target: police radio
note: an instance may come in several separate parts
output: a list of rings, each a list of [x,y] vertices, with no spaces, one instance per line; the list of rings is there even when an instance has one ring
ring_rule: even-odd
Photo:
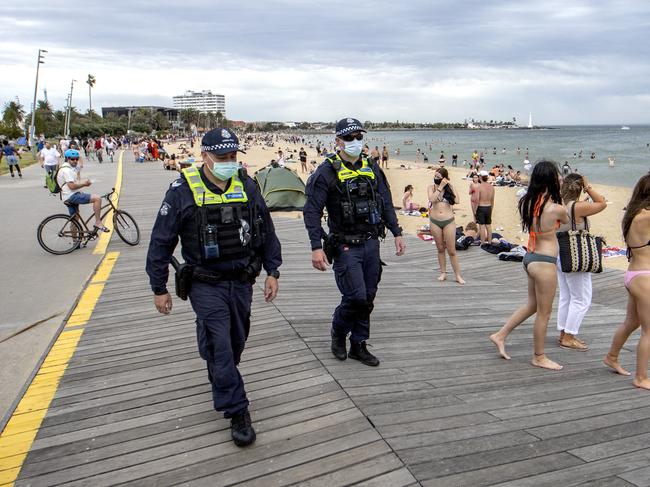
[[[206,224],[203,228],[202,235],[203,239],[203,243],[202,247],[203,251],[203,259],[208,260],[218,259],[220,255],[219,248],[217,241],[217,226],[213,224]]]

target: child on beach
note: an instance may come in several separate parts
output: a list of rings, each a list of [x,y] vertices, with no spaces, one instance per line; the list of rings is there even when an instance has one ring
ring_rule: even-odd
[[[501,329],[489,337],[498,350],[501,357],[507,360],[511,358],[505,351],[505,342],[509,334],[524,321],[535,314],[535,320],[533,328],[534,355],[531,362],[534,366],[552,370],[561,370],[562,366],[548,358],[544,351],[544,344],[557,284],[556,264],[559,248],[556,231],[560,223],[568,223],[569,219],[566,209],[562,204],[560,193],[559,171],[555,162],[542,160],[536,164],[531,175],[528,191],[519,201],[519,212],[521,216],[523,230],[529,232],[528,252],[524,257],[523,264],[528,277],[528,301],[515,312]]]
[[[631,334],[641,325],[642,331],[637,347],[636,370],[633,383],[636,387],[650,390],[650,381],[647,370],[650,357],[650,301],[648,297],[650,293],[650,172],[640,179],[635,187],[623,218],[623,236],[628,248],[628,256],[629,264],[624,279],[625,286],[628,292],[627,314],[624,321],[615,332],[609,352],[603,362],[619,374],[627,376],[632,375],[621,366],[618,359],[620,351]]]

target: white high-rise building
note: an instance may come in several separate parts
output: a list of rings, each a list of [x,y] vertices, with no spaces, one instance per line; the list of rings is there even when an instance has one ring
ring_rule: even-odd
[[[203,113],[209,112],[212,113],[221,112],[224,117],[226,116],[225,97],[224,95],[214,94],[209,90],[205,90],[198,92],[187,90],[183,95],[173,96],[173,104],[174,108],[183,109],[193,108]]]

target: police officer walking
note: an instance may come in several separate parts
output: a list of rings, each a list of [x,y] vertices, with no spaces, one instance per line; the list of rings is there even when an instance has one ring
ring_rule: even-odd
[[[237,367],[249,333],[253,283],[263,267],[267,273],[263,293],[268,303],[277,296],[281,248],[269,212],[256,184],[240,167],[237,161],[237,152],[241,150],[237,137],[227,129],[218,128],[207,132],[203,138],[201,148],[202,166],[186,168],[179,179],[171,184],[158,213],[151,237],[146,268],[155,297],[155,305],[160,313],[169,314],[172,308],[172,299],[166,287],[170,261],[177,267],[177,292],[184,300],[188,295],[197,317],[196,324],[199,354],[207,363],[208,377],[212,387],[214,408],[231,420],[231,435],[236,446],[247,446],[255,441],[256,435],[251,423],[244,383]],[[184,264],[178,265],[172,255],[180,237]]]
[[[327,268],[328,261],[332,262],[337,285],[342,295],[342,299],[333,316],[331,333],[331,351],[337,359],[344,360],[349,357],[370,366],[377,366],[381,362],[367,350],[370,327],[370,316],[382,271],[379,249],[379,238],[384,238],[386,226],[395,238],[396,255],[402,255],[406,247],[393,205],[390,189],[384,174],[377,164],[362,153],[364,128],[356,118],[345,118],[336,123],[336,141],[337,153],[329,155],[309,179],[307,185],[307,201],[303,209],[305,225],[308,232],[312,250],[312,266],[324,272]],[[324,207],[327,207],[329,234],[324,233],[321,223]],[[349,354],[345,342],[350,334]]]

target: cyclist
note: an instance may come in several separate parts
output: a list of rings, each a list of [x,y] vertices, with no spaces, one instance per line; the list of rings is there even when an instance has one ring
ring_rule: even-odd
[[[95,140],[95,153],[100,164],[103,162],[103,148],[102,139],[103,138],[99,137]]]
[[[77,216],[79,219],[78,209],[80,204],[87,204],[92,203],[95,218],[94,229],[97,232],[107,232],[110,230],[104,226],[101,219],[101,196],[94,194],[90,194],[80,191],[83,187],[88,187],[92,184],[90,180],[78,181],[76,168],[79,162],[80,156],[79,151],[75,149],[69,149],[64,152],[65,161],[58,170],[57,177],[58,184],[61,189],[61,196],[64,203],[68,208],[70,216]]]
[[[107,158],[108,157],[109,157],[111,162],[114,162],[113,159],[114,154],[115,150],[115,143],[112,137],[111,137],[107,139],[106,138],[104,148],[105,146]]]

